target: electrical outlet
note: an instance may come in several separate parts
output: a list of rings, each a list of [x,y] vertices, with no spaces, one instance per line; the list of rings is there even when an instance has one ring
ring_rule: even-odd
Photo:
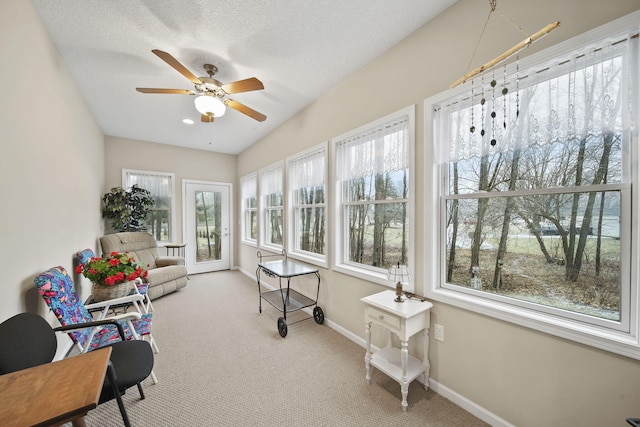
[[[434,331],[435,338],[437,341],[444,342],[444,326],[439,324],[435,324]]]

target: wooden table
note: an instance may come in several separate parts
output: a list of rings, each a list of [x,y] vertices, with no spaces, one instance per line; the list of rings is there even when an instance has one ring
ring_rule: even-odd
[[[32,426],[56,426],[72,421],[74,426],[84,426],[84,415],[98,404],[112,348],[107,347],[56,362],[41,365],[0,376],[0,425],[5,427]]]

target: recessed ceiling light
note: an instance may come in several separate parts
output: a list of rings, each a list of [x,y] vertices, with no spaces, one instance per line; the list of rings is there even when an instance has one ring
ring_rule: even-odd
[[[184,123],[190,125],[194,124],[194,120],[186,118],[181,121]]]

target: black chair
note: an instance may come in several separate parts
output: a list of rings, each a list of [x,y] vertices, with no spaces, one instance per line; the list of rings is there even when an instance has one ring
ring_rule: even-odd
[[[149,343],[141,340],[124,340],[124,330],[117,322],[110,320],[105,320],[76,325],[65,326],[53,329],[43,318],[36,314],[30,313],[20,313],[0,323],[0,375],[52,362],[58,346],[55,331],[65,331],[104,324],[116,324],[123,340],[109,345],[112,349],[111,356],[99,401],[100,404],[116,398],[125,426],[129,427],[130,423],[121,397],[127,389],[137,384],[141,399],[145,399],[140,383],[151,374],[154,362],[153,352]]]

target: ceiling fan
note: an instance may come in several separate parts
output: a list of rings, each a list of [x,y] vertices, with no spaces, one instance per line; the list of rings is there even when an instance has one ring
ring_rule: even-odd
[[[213,78],[218,68],[211,64],[204,64],[204,68],[209,77],[197,77],[172,56],[169,53],[155,49],[151,51],[189,80],[195,85],[194,90],[149,88],[136,88],[137,92],[152,94],[178,94],[197,95],[195,102],[196,108],[201,114],[201,122],[212,123],[215,117],[223,116],[227,106],[236,110],[260,122],[266,119],[265,115],[227,97],[230,94],[245,92],[264,89],[262,82],[255,77],[224,84]]]

